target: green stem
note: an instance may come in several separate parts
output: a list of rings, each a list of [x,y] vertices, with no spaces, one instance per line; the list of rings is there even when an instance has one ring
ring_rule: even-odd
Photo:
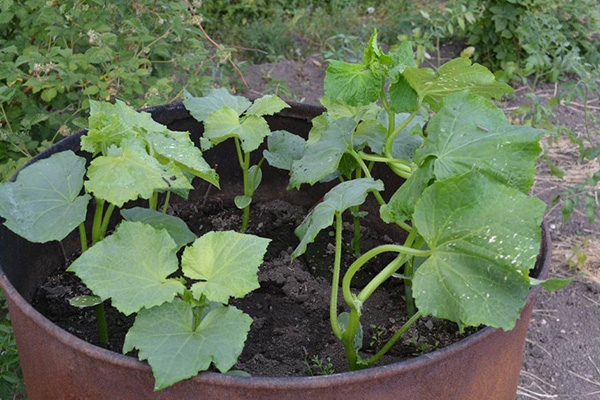
[[[353,217],[354,233],[352,243],[354,251],[355,257],[359,257],[361,253],[361,238],[360,217],[357,215],[360,211],[360,204],[351,208],[351,210],[354,214]],[[362,170],[357,168],[356,173],[356,178],[359,179],[362,177]]]
[[[334,332],[335,336],[341,339],[343,333],[338,321],[337,308],[337,302],[339,287],[339,282],[341,263],[342,241],[342,229],[343,231],[341,213],[336,212],[336,237],[335,254],[331,296],[330,307],[330,320],[333,332]]]
[[[82,222],[79,226],[80,239],[81,243],[81,248],[83,254],[86,250],[87,251],[88,246],[87,243],[87,236],[84,223]]]
[[[96,206],[93,223],[92,230],[92,246],[101,240],[102,225],[104,205],[105,201],[100,199],[96,199]]]
[[[409,317],[411,317],[416,314],[416,309],[414,301],[412,294],[412,288],[413,266],[413,260],[411,259],[406,262],[404,270],[404,274],[407,278],[403,280],[404,285],[405,297],[406,310]]]
[[[386,344],[381,350],[372,357],[364,361],[366,367],[371,366],[381,358],[396,342],[422,315],[420,311],[412,316],[393,336]]]
[[[361,151],[357,154],[364,160],[376,162],[382,162],[390,164],[397,164],[398,168],[402,169],[409,173],[413,171],[416,166],[415,164],[405,160],[385,157],[365,153]]]
[[[102,303],[95,305],[95,309],[97,320],[100,339],[101,344],[105,346],[108,344],[108,336],[107,327],[104,308],[104,304]]]
[[[418,106],[416,110],[396,128],[388,131],[388,136],[386,140],[385,149],[385,156],[389,158],[393,158],[392,150],[393,148],[393,142],[396,136],[414,119],[418,112]],[[390,124],[391,127],[391,121]]]
[[[101,239],[103,239],[106,233],[111,216],[115,207],[115,205],[111,203],[109,203],[108,207],[105,213],[102,221],[101,230]]]
[[[372,176],[369,169],[362,159],[361,158],[356,151],[352,150],[348,152],[355,160],[356,160],[364,174],[366,178],[372,178]],[[379,204],[382,206],[387,203],[385,201],[381,195],[378,191],[374,191],[373,193]]]
[[[249,178],[248,173],[250,161],[250,153],[245,153],[244,156],[243,177],[244,183],[244,195],[250,197],[253,195],[250,193],[249,182]],[[241,232],[244,233],[246,232],[248,226],[250,214],[250,204],[244,208],[243,221],[241,229]]]
[[[162,212],[165,214],[167,213],[169,203],[170,199],[171,192],[169,191],[168,190],[165,198],[165,202],[164,203]]]
[[[149,208],[156,211],[157,210],[158,196],[158,192],[154,192],[150,199],[149,200]]]
[[[347,327],[343,337],[342,342],[346,351],[350,370],[354,370],[358,369],[357,363],[357,359],[358,355],[356,349],[354,345],[354,338],[359,327],[360,315],[359,311],[354,307],[352,307]]]

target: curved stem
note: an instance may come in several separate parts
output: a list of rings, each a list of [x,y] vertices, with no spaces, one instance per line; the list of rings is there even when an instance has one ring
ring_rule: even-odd
[[[372,357],[366,360],[364,360],[365,366],[371,366],[381,358],[396,342],[422,315],[420,311],[412,316],[394,335],[386,344],[381,350]]]
[[[111,203],[109,203],[108,207],[105,214],[104,215],[102,222],[100,236],[101,234],[101,239],[103,239],[106,233],[111,216],[113,211],[115,207],[115,205]]]
[[[357,351],[354,345],[354,338],[359,327],[360,315],[359,311],[354,307],[352,307],[347,327],[342,340],[348,358],[349,368],[350,370],[354,370],[358,369],[357,360]]]
[[[376,155],[368,154],[362,151],[358,152],[360,157],[364,160],[378,162],[390,163],[397,164],[399,169],[400,168],[410,173],[416,167],[414,163],[401,159],[392,158],[384,157]]]
[[[386,157],[393,158],[392,152],[393,146],[393,142],[395,138],[414,118],[418,112],[418,106],[416,110],[396,128],[392,130],[389,130],[388,136],[386,140],[385,149],[385,153]],[[391,122],[390,125],[391,127]]]
[[[337,310],[337,302],[339,287],[339,281],[341,262],[342,240],[342,220],[341,213],[336,212],[336,236],[335,255],[333,276],[330,306],[330,322],[335,336],[341,339],[343,333],[338,321]]]
[[[104,205],[105,201],[100,199],[96,199],[96,205],[93,223],[92,230],[92,246],[101,240],[101,232],[103,215]]]
[[[364,174],[366,178],[372,178],[372,176],[368,167],[367,166],[358,154],[353,150],[347,152],[356,160]],[[378,202],[381,206],[385,204],[386,204],[385,201],[381,195],[378,191],[374,191],[373,193]]]

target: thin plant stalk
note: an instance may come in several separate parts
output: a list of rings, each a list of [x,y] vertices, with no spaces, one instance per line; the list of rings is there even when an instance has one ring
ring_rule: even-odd
[[[92,246],[101,240],[104,205],[105,201],[100,199],[96,199],[96,205],[92,229]]]
[[[421,318],[422,315],[420,311],[414,314],[393,336],[386,344],[383,348],[372,357],[368,359],[363,361],[362,368],[371,366],[379,360],[382,356],[386,354],[389,349],[395,344],[398,339],[402,337],[405,332],[417,321]]]
[[[95,306],[95,310],[97,319],[100,339],[101,344],[105,346],[108,344],[108,334],[105,313],[104,306],[103,302]]]
[[[79,226],[80,239],[81,243],[81,252],[83,253],[88,250],[87,237],[84,222],[82,222]]]
[[[238,157],[239,164],[242,170],[243,175],[243,179],[244,195],[251,197],[249,185],[249,175],[248,171],[250,167],[250,153],[244,153],[241,147],[240,141],[236,136],[235,141],[236,149]],[[248,226],[250,213],[249,205],[243,208],[243,220],[241,230],[242,234],[246,232]]]
[[[149,203],[149,208],[156,211],[157,209],[158,197],[158,193],[156,192],[155,191],[151,197],[150,196]]]
[[[341,213],[337,212],[335,213],[336,219],[336,239],[335,254],[331,296],[330,307],[330,320],[333,331],[336,337],[342,338],[343,333],[338,320],[337,309],[337,303],[339,287],[340,270],[341,266],[342,236],[343,227]]]
[[[102,220],[101,231],[101,238],[99,239],[103,239],[106,234],[107,228],[108,230],[108,225],[110,221],[110,219],[115,207],[115,205],[111,203],[110,202]]]
[[[359,257],[361,253],[361,236],[360,215],[359,217],[360,210],[360,206],[358,205],[352,208],[353,217],[354,233],[352,243],[353,250],[356,257]],[[362,175],[362,170],[357,168],[356,173],[356,179],[360,179]]]
[[[162,211],[165,215],[167,212],[170,199],[171,192],[169,191],[167,191],[163,207]]]

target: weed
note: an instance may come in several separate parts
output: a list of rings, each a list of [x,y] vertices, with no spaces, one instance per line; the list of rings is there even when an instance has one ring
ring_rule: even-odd
[[[330,375],[335,373],[330,357],[326,357],[324,361],[318,356],[320,355],[315,355],[309,359],[307,353],[304,359],[304,363],[306,366],[310,375],[310,376],[323,375]]]

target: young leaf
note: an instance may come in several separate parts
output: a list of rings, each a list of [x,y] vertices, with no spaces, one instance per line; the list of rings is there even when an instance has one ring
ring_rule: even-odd
[[[537,198],[532,198],[514,189],[495,183],[474,171],[442,182],[437,182],[427,189],[416,206],[413,222],[433,253],[416,271],[413,281],[413,292],[417,306],[423,314],[448,319],[467,326],[489,325],[507,330],[512,329],[527,296],[529,287],[528,272],[535,264],[541,240],[541,223],[546,205]]]
[[[211,113],[225,106],[226,106],[234,110],[237,116],[239,116],[251,106],[250,101],[244,97],[231,95],[227,89],[223,88],[213,89],[208,96],[202,97],[192,97],[189,93],[185,93],[183,104],[193,117],[200,122],[204,122]]]
[[[308,243],[312,243],[319,232],[324,229],[332,225],[335,213],[341,213],[351,207],[361,205],[366,199],[368,192],[375,191],[382,191],[384,186],[382,181],[369,178],[360,178],[338,184],[325,195],[323,201],[314,207],[302,223],[295,231],[296,236],[301,240],[300,243],[291,255],[292,259],[297,257],[304,253]]]
[[[324,83],[325,95],[332,100],[340,99],[346,103],[353,106],[360,105],[366,105],[377,101],[384,81],[382,76],[378,76],[363,64],[353,64],[331,60],[326,72]]]
[[[253,165],[248,169],[249,183],[249,190],[251,194],[253,194],[260,184],[262,180],[262,171],[258,165]]]
[[[85,184],[87,190],[94,193],[96,197],[106,200],[120,208],[125,202],[139,198],[148,199],[152,196],[155,190],[184,189],[192,189],[191,184],[174,163],[162,164],[152,156],[148,155],[143,145],[138,139],[130,138],[123,141],[123,148],[119,149],[114,147],[110,148],[106,156],[101,156],[93,160],[90,165],[87,174],[89,179]]]
[[[252,198],[251,196],[241,195],[237,195],[239,196],[235,196],[234,201],[235,204],[238,209],[244,209],[249,206],[252,202]]]
[[[392,83],[396,83],[403,76],[401,75],[407,67],[417,67],[417,66],[411,42],[407,41],[400,44],[392,48],[389,54],[392,58],[393,62],[391,67],[388,72],[388,76],[392,79]]]
[[[189,278],[202,280],[191,287],[195,296],[199,297],[203,293],[209,301],[226,303],[230,297],[240,298],[259,287],[257,276],[258,268],[262,264],[264,255],[270,240],[250,235],[229,231],[222,232],[210,232],[195,241],[193,245],[185,250],[182,257],[182,271]]]
[[[291,170],[293,162],[302,158],[305,144],[305,140],[300,136],[284,131],[275,131],[267,139],[268,150],[263,150],[263,155],[271,167],[287,170]]]
[[[265,137],[271,134],[269,127],[264,118],[253,115],[250,115],[244,118],[241,123],[236,111],[226,106],[211,113],[206,119],[204,137],[208,138],[213,144],[218,144],[232,137],[236,137],[240,139],[244,152],[248,153],[258,148],[263,141]]]
[[[543,280],[532,278],[528,278],[530,279],[530,283],[532,287],[537,286],[541,286],[550,292],[553,292],[562,289],[568,285],[572,282],[574,278],[554,278]]]
[[[319,99],[320,103],[327,109],[326,113],[321,115],[330,123],[342,118],[353,118],[357,123],[361,120],[371,120],[376,119],[382,109],[375,103],[371,103],[366,105],[354,106],[348,105],[340,99],[333,100],[325,96]],[[320,117],[316,117],[312,122],[314,127],[315,120]]]
[[[352,118],[343,118],[330,124],[317,140],[312,143],[308,143],[301,159],[293,162],[289,187],[292,188],[298,188],[303,183],[313,184],[319,181],[329,174],[336,171],[343,155],[347,150],[352,148],[352,134],[356,124]]]
[[[270,115],[276,114],[285,108],[291,107],[276,95],[266,95],[262,97],[254,101],[254,102],[246,112],[248,114],[259,116]]]
[[[202,319],[194,331],[194,316],[192,306],[178,298],[161,306],[141,310],[137,316],[134,324],[128,332],[123,347],[123,354],[138,348],[140,360],[148,360],[155,376],[155,390],[160,390],[177,382],[196,375],[201,371],[207,370],[212,362],[223,373],[229,370],[234,365],[242,351],[252,320],[249,316],[234,307],[221,307],[210,310]]]
[[[178,262],[176,254],[177,246],[167,232],[139,222],[124,221],[119,225],[114,234],[97,243],[80,256],[67,270],[75,273],[97,295],[104,299],[112,298],[112,305],[126,315],[137,312],[144,307],[149,308],[172,300],[177,293],[181,293],[186,288],[180,281],[166,278],[178,269]]]
[[[153,150],[155,155],[162,162],[174,161],[177,166],[190,173],[203,179],[219,188],[219,182],[217,173],[208,164],[204,159],[200,150],[191,141],[187,132],[178,132],[179,136],[170,135],[168,136],[162,133],[151,133],[145,136]]]
[[[27,167],[20,172],[15,182],[0,183],[0,216],[6,219],[4,223],[7,228],[19,235],[32,242],[42,243],[55,240],[62,240],[80,224],[86,219],[87,205],[90,199],[88,193],[79,197],[83,184],[83,176],[85,172],[85,159],[77,156],[71,151],[65,151],[53,155]]]
[[[72,306],[80,308],[85,308],[95,306],[102,303],[104,301],[99,296],[89,295],[81,295],[83,296],[78,296],[70,299],[69,302]]]
[[[353,344],[356,351],[357,352],[362,348],[363,344],[363,330],[361,322],[359,321],[358,329],[357,330],[355,336],[353,340]],[[349,321],[350,317],[350,313],[344,312],[338,315],[338,323],[343,327],[343,331],[346,331]]]
[[[456,58],[439,67],[437,72],[429,68],[406,68],[403,75],[422,101],[428,103],[434,111],[438,111],[441,106],[443,98],[453,93],[466,90],[473,94],[479,95],[488,99],[492,98],[499,99],[504,95],[513,91],[507,84],[496,81],[494,75],[486,68],[479,64],[472,64],[468,58]]]
[[[139,207],[135,207],[130,209],[124,209],[120,211],[121,214],[125,220],[135,222],[141,222],[151,226],[157,230],[164,229],[176,243],[177,250],[196,239],[196,235],[190,230],[184,221],[177,217],[162,213],[151,209]]]
[[[438,113],[430,119],[427,129],[427,137],[422,148],[416,151],[415,160],[418,165],[434,157],[434,172],[437,180],[443,180],[466,173],[474,169],[493,179],[527,193],[533,183],[537,158],[541,150],[538,142],[544,131],[524,126],[511,126],[502,111],[486,99],[463,92],[459,92],[447,97]]]

